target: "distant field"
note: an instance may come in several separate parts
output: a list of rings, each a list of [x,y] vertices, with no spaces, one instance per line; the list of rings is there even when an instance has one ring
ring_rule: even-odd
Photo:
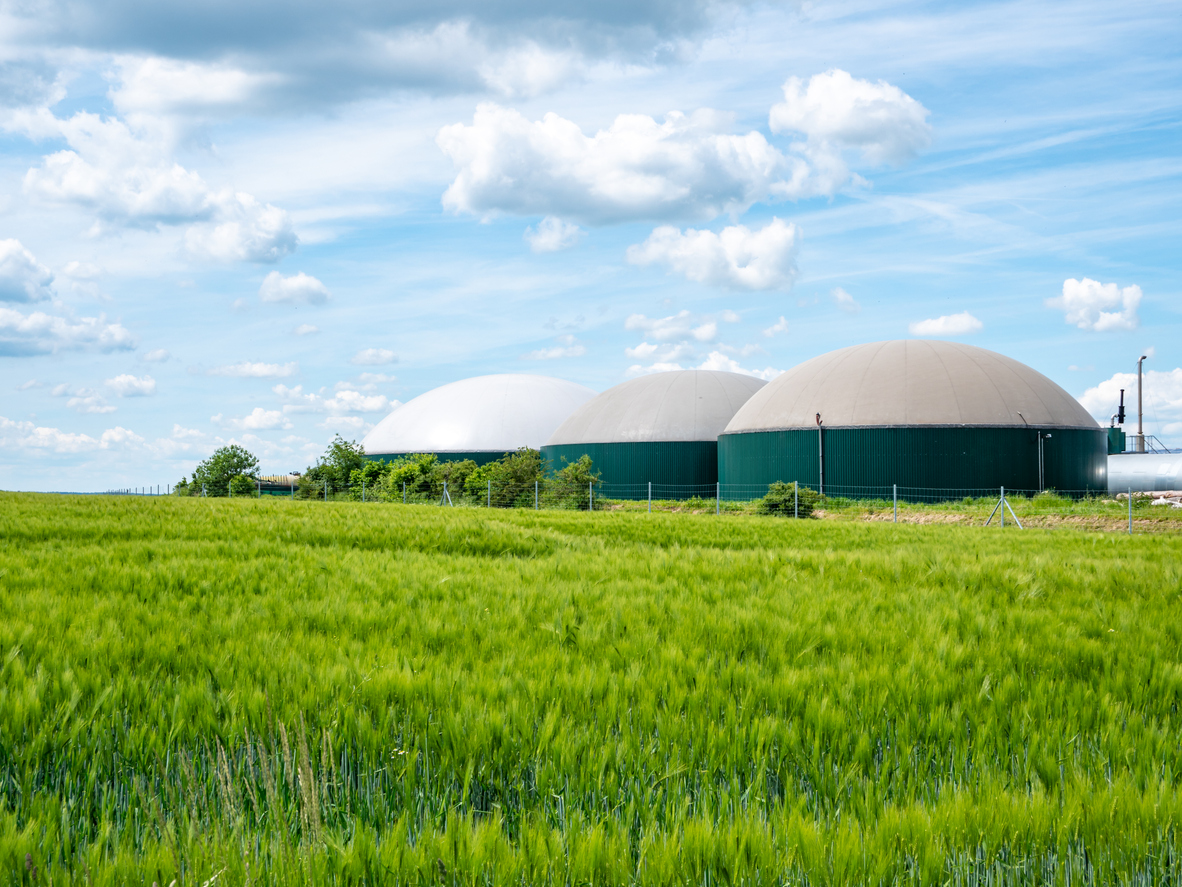
[[[1132,535],[859,521],[802,521],[731,515],[506,511],[305,501],[0,495],[0,876],[9,883],[150,884],[340,883],[537,885],[630,884],[1179,883],[1182,815],[1182,534]]]

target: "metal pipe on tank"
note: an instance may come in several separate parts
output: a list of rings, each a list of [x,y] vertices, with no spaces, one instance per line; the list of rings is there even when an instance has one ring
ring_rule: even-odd
[[[1142,365],[1147,356],[1143,355],[1139,359],[1137,363],[1138,371],[1138,430],[1136,450],[1139,454],[1146,452],[1145,438],[1143,427],[1142,388]]]

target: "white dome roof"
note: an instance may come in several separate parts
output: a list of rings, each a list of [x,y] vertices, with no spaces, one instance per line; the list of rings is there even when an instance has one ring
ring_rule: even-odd
[[[620,384],[600,394],[569,416],[547,441],[547,445],[664,441],[714,441],[740,406],[767,382],[750,376],[720,371],[686,370],[646,375]]]
[[[752,398],[735,415],[727,427],[727,433],[804,427],[815,428],[817,412],[826,427],[946,425],[989,426],[1048,426],[1098,428],[1097,424],[1077,400],[1053,381],[1020,362],[994,352],[965,344],[924,340],[895,340],[846,347],[811,359],[782,374]]]
[[[363,439],[366,454],[446,453],[451,452],[510,452],[521,447],[539,448],[560,424],[577,408],[595,396],[594,390],[562,379],[526,374],[500,374],[476,377],[440,386],[409,401],[388,415]]]

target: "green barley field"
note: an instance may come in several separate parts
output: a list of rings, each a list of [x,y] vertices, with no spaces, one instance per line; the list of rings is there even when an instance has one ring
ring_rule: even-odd
[[[80,497],[0,493],[0,880],[9,884],[775,885],[780,884],[1175,884],[1182,880],[1182,715],[1182,533],[1139,535],[695,514],[532,512],[283,500]]]

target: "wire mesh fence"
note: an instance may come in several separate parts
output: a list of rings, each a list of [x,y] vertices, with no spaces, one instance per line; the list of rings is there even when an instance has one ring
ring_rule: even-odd
[[[595,480],[582,484],[549,476],[512,482],[450,485],[448,481],[333,485],[329,482],[268,484],[262,482],[223,484],[219,494],[236,498],[280,497],[295,500],[499,509],[574,510],[601,512],[671,512],[724,515],[757,514],[786,518],[933,524],[958,524],[1017,529],[1067,527],[1128,532],[1182,529],[1182,490],[1151,493],[1080,490],[1061,491],[995,488],[921,488],[890,485],[850,487],[826,485],[823,490],[804,483],[780,482],[769,485],[713,484],[687,485],[606,483]],[[167,495],[170,487],[134,487],[107,491],[113,495]],[[196,495],[220,495],[205,489]]]

